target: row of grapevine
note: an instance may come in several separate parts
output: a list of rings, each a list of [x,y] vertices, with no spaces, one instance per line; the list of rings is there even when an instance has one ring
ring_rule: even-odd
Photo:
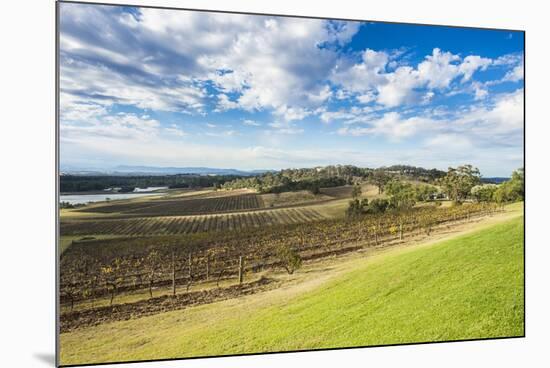
[[[61,222],[61,235],[125,235],[129,236],[152,235],[174,235],[203,232],[241,230],[252,227],[260,227],[268,225],[289,224],[321,220],[325,217],[312,208],[291,208],[287,209],[213,215],[178,217],[145,217],[125,219],[86,219]]]
[[[61,291],[63,301],[93,298],[111,291],[113,297],[116,291],[142,288],[168,284],[189,285],[214,277],[218,279],[237,276],[238,270],[237,263],[240,257],[244,257],[246,264],[243,272],[256,272],[268,267],[275,267],[280,264],[276,250],[283,246],[289,246],[296,250],[303,259],[312,259],[353,250],[363,247],[382,246],[391,241],[401,240],[420,234],[430,235],[437,227],[460,221],[467,221],[494,213],[498,208],[491,204],[472,204],[448,208],[418,208],[404,212],[390,212],[380,215],[372,215],[350,220],[322,220],[305,224],[301,223],[275,225],[271,228],[260,226],[238,231],[222,231],[211,233],[199,233],[178,237],[151,237],[101,240],[93,244],[75,244],[66,251],[61,260]],[[303,214],[293,213],[292,221],[298,221]]]
[[[199,198],[189,198],[169,199],[163,200],[161,199],[142,202],[115,203],[98,206],[93,206],[82,208],[79,212],[112,213],[137,214],[147,216],[165,216],[188,215],[218,213],[240,211],[264,208],[264,204],[260,195],[252,194],[243,194],[239,195]]]

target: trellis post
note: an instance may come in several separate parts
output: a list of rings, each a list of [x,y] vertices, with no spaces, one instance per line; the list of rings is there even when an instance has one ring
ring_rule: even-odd
[[[243,280],[243,265],[244,267],[243,257],[241,256],[239,256],[239,269],[238,271],[239,285],[242,284]]]

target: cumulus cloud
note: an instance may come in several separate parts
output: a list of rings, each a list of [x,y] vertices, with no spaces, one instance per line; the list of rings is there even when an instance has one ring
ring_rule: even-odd
[[[494,143],[520,145],[522,141],[524,120],[523,110],[524,104],[523,89],[518,89],[511,93],[506,93],[496,96],[490,103],[483,105],[475,105],[460,112],[461,116],[456,119],[455,124],[462,133],[469,134],[478,135]]]
[[[339,116],[353,115],[353,120],[360,124],[351,126],[345,126],[337,130],[339,135],[360,136],[383,136],[392,141],[397,142],[410,137],[419,136],[430,137],[426,140],[428,146],[444,148],[447,142],[451,147],[451,139],[455,138],[454,146],[466,147],[474,142],[478,144],[496,146],[521,146],[523,135],[523,88],[512,92],[500,94],[488,101],[462,107],[452,111],[438,111],[434,114],[429,111],[410,117],[405,116],[397,112],[389,112],[377,117],[373,117],[368,114],[352,114],[341,111]]]
[[[73,152],[111,152],[119,157],[147,160],[155,158],[167,163],[179,153],[199,162],[204,158],[189,152],[191,148],[220,150],[229,162],[241,163],[246,157],[259,160],[254,164],[267,167],[284,162],[275,155],[306,163],[330,161],[328,150],[274,148],[291,141],[306,146],[330,130],[348,138],[338,137],[337,141],[360,141],[372,137],[416,146],[410,153],[426,160],[431,150],[448,159],[443,153],[454,151],[457,158],[460,150],[480,153],[480,147],[518,147],[521,143],[523,120],[523,90],[508,92],[523,80],[523,57],[519,52],[490,59],[480,54],[459,54],[443,45],[419,56],[414,49],[358,50],[348,44],[361,28],[361,23],[264,16],[256,16],[64,3],[61,7],[60,30],[60,114],[62,143],[71,145]],[[236,145],[232,148],[189,144],[191,133],[197,141],[218,138]],[[364,164],[357,152],[330,150],[332,156]],[[255,149],[243,150],[242,146],[249,137],[261,141]],[[192,114],[193,128],[180,124],[188,114]],[[222,123],[224,118],[237,122],[234,128]],[[368,154],[383,161],[387,151],[383,155]],[[502,156],[511,157],[513,152],[506,151]],[[397,152],[391,159],[403,159]],[[315,121],[322,123],[315,132]],[[477,73],[488,71],[482,79]],[[125,145],[126,153],[118,150]],[[216,128],[211,122],[221,123]]]
[[[463,58],[450,52],[434,48],[431,55],[427,55],[424,60],[416,66],[392,64],[396,67],[393,71],[389,71],[391,64],[396,61],[391,58],[402,55],[398,53],[389,54],[383,51],[365,50],[360,63],[352,63],[348,60],[340,61],[333,70],[332,81],[349,93],[355,93],[359,102],[367,104],[374,101],[388,108],[429,100],[434,96],[434,91],[440,91],[448,89],[453,81],[461,77],[461,82],[464,83],[471,80],[474,73],[480,70],[485,70],[492,63],[491,59],[475,55],[470,55]]]
[[[404,104],[410,104],[418,100],[419,93],[414,89],[420,86],[420,79],[417,71],[410,67],[404,66],[405,67],[400,67],[393,72],[386,75],[386,83],[376,86],[378,94],[376,101],[386,107],[395,107]]]
[[[321,76],[328,74],[337,56],[331,44],[340,45],[349,41],[359,28],[359,23],[261,16],[252,17],[247,15],[208,13],[141,8],[133,13],[124,12],[119,8],[78,4],[63,4],[61,12],[61,34],[62,70],[61,89],[66,93],[158,110],[201,113],[207,100],[204,83],[211,83],[218,92],[218,111],[240,108],[249,111],[267,109],[282,113],[283,118],[299,119],[308,115],[307,111],[326,101],[333,94]]]
[[[367,121],[365,127],[344,127],[338,130],[338,134],[343,135],[361,136],[368,135],[382,135],[394,141],[397,141],[414,135],[421,131],[424,132],[435,128],[438,123],[433,120],[428,118],[418,117],[403,118],[398,112],[389,112],[379,118]]]
[[[517,65],[511,70],[506,73],[503,79],[503,81],[507,81],[516,82],[520,81],[524,79],[524,63],[523,58],[520,63]]]
[[[470,55],[463,59],[465,60],[459,65],[459,72],[463,75],[462,82],[469,81],[474,73],[478,70],[486,70],[488,66],[492,64],[492,60],[488,58],[484,58],[477,55]]]

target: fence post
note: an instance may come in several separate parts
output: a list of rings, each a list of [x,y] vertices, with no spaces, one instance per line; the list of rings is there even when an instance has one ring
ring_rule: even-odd
[[[192,253],[190,252],[188,256],[188,275],[190,279],[192,276]]]
[[[404,223],[400,222],[399,229],[399,239],[402,240],[403,240],[403,224]]]
[[[175,252],[176,251],[172,250],[172,293],[174,297],[176,294],[176,279],[175,260]]]
[[[238,275],[239,281],[239,285],[242,284],[243,280],[243,257],[241,256],[239,256],[239,270]]]
[[[207,254],[206,261],[206,281],[210,280],[209,279],[210,267],[210,258],[209,254]]]

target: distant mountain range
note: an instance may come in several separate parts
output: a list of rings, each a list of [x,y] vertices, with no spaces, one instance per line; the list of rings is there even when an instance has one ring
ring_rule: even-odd
[[[248,176],[260,175],[261,174],[270,171],[274,172],[276,170],[252,170],[248,171],[235,169],[228,169],[201,167],[166,167],[144,166],[120,165],[110,169],[101,170],[95,169],[90,169],[71,167],[61,168],[61,175],[80,175],[84,176],[99,175],[156,175],[172,175],[181,174],[204,175],[225,175]]]

